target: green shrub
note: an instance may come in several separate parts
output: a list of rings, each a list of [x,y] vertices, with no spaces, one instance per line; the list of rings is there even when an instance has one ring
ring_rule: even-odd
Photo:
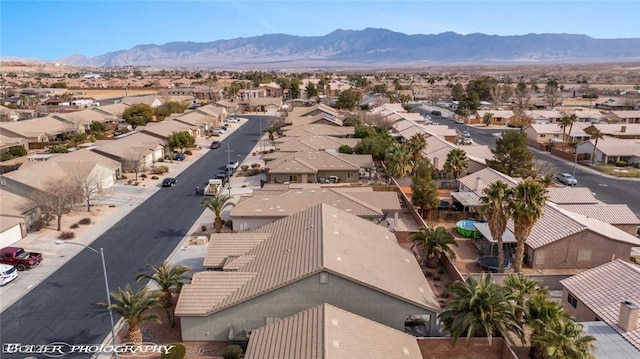
[[[121,175],[121,179],[127,179],[127,176],[125,175]]]
[[[192,155],[192,151],[190,150],[185,150],[183,153],[186,155]]]
[[[157,166],[152,169],[152,173],[155,174],[163,174],[168,172],[169,171],[169,167],[165,165],[160,165],[162,166]]]
[[[259,168],[261,165],[258,163],[253,163],[252,165],[251,163],[251,168]]]
[[[152,180],[158,180],[159,178],[159,177],[154,175],[154,176],[151,177]]]
[[[69,231],[64,231],[59,234],[58,238],[62,240],[66,240],[75,238],[75,232]]]
[[[430,271],[426,270],[425,269],[424,275],[428,278],[432,278],[434,277],[434,273]]]
[[[241,354],[243,353],[241,346],[237,345],[229,345],[222,350],[222,355],[223,359],[239,359]]]
[[[145,173],[143,173],[139,175],[141,176],[139,177],[143,178],[147,178],[149,176]]]
[[[159,162],[164,162],[164,158],[160,158],[156,161]]]
[[[81,219],[78,223],[78,224],[83,225],[87,225],[92,223],[90,218],[85,218]]]
[[[440,281],[441,279],[441,275],[439,274],[435,274],[434,273],[433,278],[436,281]]]
[[[240,166],[242,170],[243,171],[247,171],[249,167],[249,165],[245,164],[244,164]]]
[[[626,161],[622,161],[620,160],[615,162],[615,166],[620,167],[625,167],[627,166],[627,162]]]
[[[71,229],[76,229],[80,226],[79,225],[78,223],[75,223],[71,225],[70,228]]]
[[[173,343],[168,345],[168,347],[172,347],[168,353],[164,353],[164,351],[161,355],[161,359],[182,359],[185,357],[186,353],[186,348],[183,344],[179,343]]]

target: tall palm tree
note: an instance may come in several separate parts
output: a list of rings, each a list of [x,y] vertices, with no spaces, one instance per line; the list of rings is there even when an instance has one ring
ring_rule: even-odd
[[[544,331],[547,326],[559,321],[570,320],[569,314],[565,312],[561,305],[556,302],[550,301],[547,293],[539,293],[527,299],[527,314],[526,321],[531,330],[531,335],[529,355],[531,359],[545,359],[545,344],[538,339],[544,335]]]
[[[147,322],[152,322],[161,323],[160,316],[154,313],[148,314],[145,312],[153,307],[159,306],[160,297],[163,295],[159,292],[149,293],[147,287],[142,287],[139,291],[134,292],[128,283],[124,289],[118,288],[118,292],[112,291],[109,295],[116,301],[106,308],[120,315],[129,326],[127,336],[127,340],[135,344],[141,344],[143,340],[140,325]]]
[[[583,326],[570,319],[565,320],[560,320],[550,323],[544,329],[542,334],[534,336],[534,341],[542,343],[545,348],[547,358],[568,359],[591,359],[596,357],[593,354],[596,338],[590,335],[585,335]]]
[[[576,114],[572,114],[568,116],[569,127],[568,134],[569,138],[571,136],[572,128],[575,122],[577,122],[578,118]]]
[[[426,149],[427,145],[424,135],[421,133],[415,133],[406,143],[406,148],[408,151],[412,162],[414,167],[422,158],[422,151]]]
[[[596,128],[591,134],[590,139],[594,139],[595,141],[591,156],[591,163],[594,164],[595,162],[595,154],[599,140],[602,139],[604,140],[604,133],[598,129]]]
[[[566,115],[562,117],[559,122],[559,126],[562,128],[563,132],[562,141],[563,139],[563,151],[566,145],[566,133],[567,129],[570,125],[571,124],[571,120],[569,116],[567,115]]]
[[[172,266],[165,260],[159,266],[147,264],[147,267],[152,269],[153,274],[141,273],[136,276],[136,282],[145,279],[152,281],[157,284],[163,294],[160,300],[160,306],[165,309],[168,318],[170,323],[171,327],[175,327],[175,320],[170,309],[172,306],[172,296],[171,289],[176,288],[180,289],[185,281],[191,280],[190,268],[184,265],[178,265]]]
[[[448,302],[440,314],[440,318],[446,330],[451,334],[454,344],[460,336],[466,336],[468,340],[473,337],[487,337],[491,344],[493,336],[503,336],[508,342],[515,344],[514,337],[523,340],[524,333],[521,321],[515,316],[518,308],[513,295],[508,289],[492,282],[491,274],[484,274],[478,283],[473,277],[468,277],[465,282],[457,281],[447,286],[447,290],[453,299]]]
[[[504,250],[503,235],[506,229],[507,223],[511,215],[509,204],[511,193],[507,184],[499,180],[492,183],[483,190],[483,196],[479,199],[483,205],[482,212],[487,218],[490,231],[493,238],[497,243],[498,251],[498,272],[504,272]]]
[[[458,148],[454,148],[447,154],[447,158],[443,166],[444,170],[451,173],[456,181],[460,174],[467,171],[469,167],[467,158],[466,153],[464,150]]]
[[[492,124],[493,120],[493,118],[494,114],[489,112],[488,112],[483,115],[483,121],[487,127]]]
[[[412,249],[416,246],[420,247],[422,250],[422,262],[428,266],[428,267],[435,268],[440,258],[443,253],[449,257],[455,260],[455,253],[451,246],[458,246],[452,234],[447,231],[444,227],[430,228],[421,226],[418,231],[410,235],[408,239],[413,242]]]
[[[411,172],[412,167],[410,161],[410,155],[408,151],[400,145],[395,143],[388,147],[385,153],[385,157],[384,162],[388,173],[393,177],[401,178]]]
[[[517,185],[511,190],[512,195],[509,207],[514,223],[514,235],[517,243],[514,264],[514,273],[521,273],[524,256],[526,240],[530,234],[533,227],[539,218],[543,215],[543,211],[547,198],[547,189],[540,183],[533,180],[525,180]]]
[[[215,194],[215,195],[204,198],[200,204],[201,208],[202,207],[208,208],[213,211],[215,216],[214,225],[216,233],[220,233],[222,229],[222,221],[221,214],[224,209],[228,206],[236,206],[232,201],[232,197],[226,194],[220,193]]]

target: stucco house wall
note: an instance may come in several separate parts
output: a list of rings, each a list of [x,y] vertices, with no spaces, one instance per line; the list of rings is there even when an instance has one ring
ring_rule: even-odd
[[[563,288],[562,295],[562,305],[566,312],[578,322],[591,321],[595,321],[597,317],[595,313],[592,311],[585,305],[575,296],[577,303],[575,308],[569,303],[568,298],[570,292],[565,288]]]
[[[320,284],[321,273],[311,276],[211,315],[202,317],[186,316],[181,316],[182,339],[186,341],[202,341],[227,340],[229,335],[229,328],[233,327],[234,333],[238,333],[244,329],[251,330],[264,326],[268,317],[286,317],[324,303],[328,303],[350,312],[399,330],[404,331],[404,323],[407,315],[431,315],[431,335],[437,335],[435,327],[435,313],[334,275],[328,273],[328,283]]]
[[[550,244],[534,250],[528,246],[527,253],[532,269],[559,269],[563,268],[588,269],[604,264],[615,258],[619,258],[628,262],[630,259],[630,252],[633,245],[609,239],[589,230],[585,230],[569,236]]]

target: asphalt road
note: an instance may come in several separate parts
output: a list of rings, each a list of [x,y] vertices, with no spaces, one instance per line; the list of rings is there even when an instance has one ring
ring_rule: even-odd
[[[595,196],[600,200],[609,204],[627,204],[636,215],[640,217],[640,181],[636,180],[613,178],[599,173],[578,164],[576,166],[575,176],[578,181],[578,187],[588,187]],[[478,128],[464,124],[458,124],[448,118],[432,116],[433,121],[437,121],[443,125],[447,125],[460,131],[468,131],[475,143],[488,146],[493,149],[495,146],[496,134],[506,131],[503,129],[499,130]],[[542,151],[534,151],[536,154],[536,159],[547,161],[558,166],[558,173],[573,173],[574,163],[570,161],[563,160]]]
[[[104,248],[105,257],[111,291],[129,284],[135,291],[147,282],[135,282],[135,275],[146,270],[146,264],[158,264],[169,256],[205,209],[198,206],[202,198],[194,195],[194,187],[200,186],[227,164],[228,158],[241,161],[256,145],[260,130],[259,120],[263,120],[262,129],[267,127],[266,116],[242,116],[251,119],[223,140],[221,148],[210,151],[186,169],[177,177],[178,185],[157,192],[92,243],[92,248]],[[104,278],[99,256],[86,248],[0,315],[0,342],[4,345],[11,343],[34,345],[61,342],[75,345],[86,344],[98,345],[110,332],[110,322],[108,312],[97,304],[106,300]],[[24,358],[30,355],[11,355],[0,354],[1,358]],[[88,357],[65,355],[64,358]],[[115,314],[116,321],[120,318]]]

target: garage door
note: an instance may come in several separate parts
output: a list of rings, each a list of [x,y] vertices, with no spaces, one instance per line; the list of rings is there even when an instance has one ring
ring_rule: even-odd
[[[16,224],[0,233],[0,248],[10,246],[21,239],[22,239],[21,229],[20,224]]]

